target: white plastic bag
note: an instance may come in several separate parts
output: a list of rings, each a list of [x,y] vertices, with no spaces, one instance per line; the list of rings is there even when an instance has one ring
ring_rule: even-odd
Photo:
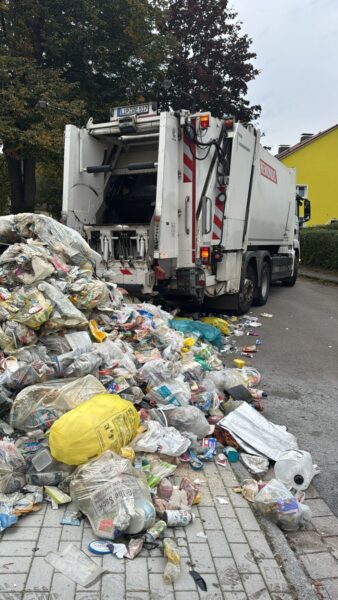
[[[0,492],[6,494],[10,494],[19,490],[25,485],[26,481],[25,475],[26,471],[26,464],[25,460],[17,448],[12,442],[0,441]]]
[[[165,454],[169,456],[180,456],[187,450],[190,445],[190,440],[183,436],[173,427],[164,427],[159,422],[153,421],[149,421],[148,426],[148,430],[133,441],[131,445],[136,452],[147,452]]]
[[[171,426],[182,432],[187,432],[195,434],[198,439],[204,438],[210,434],[213,428],[210,426],[203,413],[200,409],[194,406],[188,406],[184,407],[176,407],[172,408],[164,407],[165,413],[169,426]]]

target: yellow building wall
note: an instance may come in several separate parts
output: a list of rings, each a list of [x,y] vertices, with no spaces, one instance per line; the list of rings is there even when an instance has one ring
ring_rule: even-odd
[[[296,169],[296,179],[297,185],[308,185],[308,197],[311,202],[311,219],[307,225],[310,226],[327,223],[332,219],[338,219],[338,128],[337,128],[294,152],[281,160],[285,165]]]

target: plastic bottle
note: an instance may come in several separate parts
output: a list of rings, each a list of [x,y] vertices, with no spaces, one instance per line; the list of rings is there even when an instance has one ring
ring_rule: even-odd
[[[310,484],[314,476],[319,472],[313,464],[311,455],[309,452],[298,450],[287,450],[279,455],[274,468],[276,478],[284,483],[289,489],[306,490]]]
[[[232,463],[237,462],[239,459],[239,455],[236,449],[230,446],[228,446],[223,449],[223,453],[227,456],[229,462]]]
[[[171,538],[166,538],[164,541],[164,553],[168,561],[164,570],[163,578],[166,583],[170,584],[178,578],[180,574],[180,568],[181,558],[180,553],[175,541]]]
[[[158,520],[160,521],[155,522],[153,526],[149,529],[147,531],[145,537],[147,542],[152,542],[159,538],[161,535],[165,530],[167,526],[166,522],[162,520]]]

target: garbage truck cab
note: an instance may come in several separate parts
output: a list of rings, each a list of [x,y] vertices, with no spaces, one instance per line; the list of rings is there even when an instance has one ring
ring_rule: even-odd
[[[67,124],[65,132],[63,212],[64,222],[81,233],[102,257],[99,269],[108,271],[115,282],[133,292],[146,296],[156,294],[221,309],[232,308],[240,313],[247,312],[253,301],[263,305],[268,298],[270,283],[280,279],[290,286],[295,282],[299,257],[299,245],[297,241],[297,211],[295,173],[272,156],[260,143],[260,132],[250,125],[245,126],[231,117],[215,118],[208,111],[192,113],[186,110],[159,112],[155,103],[148,103],[114,108],[108,122],[95,124],[91,118],[83,129]]]

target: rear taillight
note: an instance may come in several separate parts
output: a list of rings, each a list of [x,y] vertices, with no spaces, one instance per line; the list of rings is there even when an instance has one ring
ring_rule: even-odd
[[[209,115],[207,114],[200,116],[200,125],[201,129],[207,129],[209,126]]]
[[[202,246],[200,250],[200,257],[202,264],[206,265],[210,263],[210,247],[206,246]]]

